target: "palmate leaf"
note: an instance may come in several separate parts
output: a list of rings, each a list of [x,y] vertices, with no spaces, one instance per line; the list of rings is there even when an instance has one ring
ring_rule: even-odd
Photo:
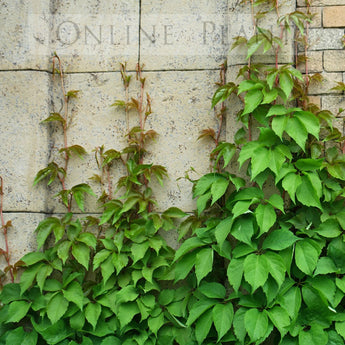
[[[80,210],[84,212],[84,195],[87,194],[91,195],[92,196],[96,196],[94,192],[93,192],[91,188],[88,184],[83,183],[72,187],[71,191],[74,198]]]
[[[88,153],[86,151],[82,146],[78,145],[73,145],[66,148],[63,148],[59,150],[59,153],[64,153],[64,152],[70,157],[72,157],[73,154],[77,155],[80,158],[84,158],[82,157]]]
[[[61,114],[57,113],[51,113],[49,117],[42,121],[40,122],[42,123],[55,122],[53,121],[61,122],[63,125],[65,122],[65,120]]]
[[[312,274],[316,267],[319,257],[319,252],[311,242],[313,240],[304,240],[296,243],[295,252],[295,261],[298,268],[303,272],[308,275],[312,275]]]
[[[256,89],[248,91],[244,98],[245,103],[245,107],[243,111],[242,116],[248,114],[252,112],[260,105],[262,100],[263,100],[263,94],[261,89]]]
[[[228,165],[235,154],[237,149],[235,145],[230,143],[225,142],[221,142],[212,152],[212,154],[216,154],[217,152],[216,164],[218,163],[221,158],[223,158],[224,164],[223,163],[223,168],[224,168]]]
[[[213,317],[213,322],[218,334],[218,343],[222,337],[229,331],[232,325],[233,318],[234,314],[234,309],[232,303],[228,302],[230,303],[224,304],[218,304],[214,306],[212,311]]]
[[[212,108],[214,108],[218,103],[223,102],[233,93],[236,92],[237,88],[237,85],[231,82],[219,87],[213,96],[212,101]]]

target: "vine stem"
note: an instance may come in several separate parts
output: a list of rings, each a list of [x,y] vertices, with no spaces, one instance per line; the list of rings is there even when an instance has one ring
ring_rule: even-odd
[[[67,152],[68,144],[67,134],[68,124],[68,97],[65,90],[64,79],[62,64],[60,57],[56,54],[55,54],[53,58],[53,75],[54,77],[55,68],[54,70],[55,63],[55,59],[57,59],[58,60],[61,89],[63,94],[64,112],[63,134],[64,138],[64,144],[65,154],[64,159],[65,163],[64,166],[65,174],[67,174],[68,165],[69,159],[68,150]],[[59,180],[60,180],[63,190],[66,190],[65,178],[64,174],[61,178],[59,175]],[[68,204],[68,212],[72,211],[71,210],[71,199],[70,197]]]
[[[0,177],[0,208],[1,224],[3,231],[5,243],[5,251],[4,256],[7,263],[10,274],[11,281],[13,284],[14,280],[13,269],[10,263],[9,247],[8,240],[7,229],[8,225],[6,224],[5,223],[3,213],[3,203],[4,199],[3,184],[3,179],[1,175]]]

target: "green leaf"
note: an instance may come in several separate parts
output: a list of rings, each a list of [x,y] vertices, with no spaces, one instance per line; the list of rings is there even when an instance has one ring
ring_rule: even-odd
[[[234,83],[229,83],[227,84],[222,86],[218,88],[213,96],[212,101],[212,108],[213,108],[220,102],[224,102],[232,93],[236,91],[237,87]]]
[[[233,222],[232,217],[228,217],[220,222],[215,229],[215,236],[218,243],[221,248],[223,244],[229,234],[231,230],[232,224]]]
[[[62,236],[64,231],[64,227],[62,226],[61,222],[58,218],[54,217],[48,217],[39,223],[39,224],[35,231],[36,233],[36,237],[38,249],[39,249],[43,246],[51,232],[54,231],[55,235],[59,237],[55,240],[58,241]]]
[[[263,99],[263,95],[262,90],[258,89],[256,89],[248,91],[244,98],[245,103],[245,107],[243,111],[242,116],[250,113],[254,111],[260,104]]]
[[[120,339],[114,336],[107,336],[109,337],[104,338],[101,343],[100,345],[120,345],[124,344],[120,341]]]
[[[262,255],[266,257],[270,275],[274,278],[280,288],[283,283],[285,279],[286,268],[284,262],[284,261],[280,255],[276,253],[269,251]]]
[[[176,207],[172,207],[164,211],[162,215],[173,218],[182,218],[187,216],[189,215],[178,208]]]
[[[208,203],[211,199],[211,192],[210,192],[206,194],[199,197],[198,196],[197,203],[197,207],[198,215],[199,215],[204,211],[207,206]]]
[[[85,309],[85,315],[86,319],[93,327],[94,330],[96,326],[102,310],[101,305],[97,303],[95,303],[89,302]]]
[[[51,322],[53,324],[60,320],[62,317],[66,312],[68,308],[69,303],[64,297],[61,293],[56,293],[50,300],[47,305],[47,315]]]
[[[281,115],[285,115],[291,112],[292,110],[293,109],[288,109],[283,105],[272,105],[269,110],[266,116],[268,117],[273,116],[277,117],[277,116]]]
[[[338,222],[334,219],[327,219],[327,220],[320,224],[314,231],[320,235],[327,238],[333,238],[337,237],[341,234],[341,230]]]
[[[254,229],[253,218],[250,216],[242,216],[241,218],[237,218],[234,222],[233,226],[232,227],[231,234],[238,240],[249,245],[251,245],[251,239],[254,233]]]
[[[235,145],[230,143],[224,142],[220,142],[217,147],[213,150],[211,154],[215,154],[218,153],[217,156],[215,164],[216,163],[217,164],[222,157],[224,161],[223,168],[224,168],[228,165],[235,154],[237,150]]]
[[[165,322],[164,318],[164,314],[165,313],[161,312],[157,315],[159,316],[151,317],[149,317],[147,322],[150,330],[157,336],[157,334],[159,330],[164,324]]]
[[[291,324],[291,322],[288,314],[285,309],[281,308],[283,307],[276,306],[271,309],[267,311],[267,312],[269,318],[277,329],[278,329],[280,333],[282,338],[283,338],[288,331],[288,329]]]
[[[343,337],[344,340],[345,338],[345,323],[344,321],[342,322],[336,322],[335,324],[335,328],[337,332],[337,333]]]
[[[90,195],[92,196],[96,196],[89,185],[85,184],[81,184],[74,186],[71,190],[74,198],[80,210],[84,212],[84,195],[85,193]]]
[[[244,275],[245,279],[252,287],[254,291],[259,287],[264,285],[268,277],[269,272],[269,268],[266,257],[262,255],[250,254],[245,258],[244,263]]]
[[[264,337],[267,331],[268,327],[268,319],[267,315],[265,311],[261,312],[257,309],[250,309],[246,312],[244,320],[245,324],[245,327],[252,342],[254,342],[263,337]]]
[[[324,331],[322,326],[317,324],[312,324],[309,330],[306,330],[302,329],[299,333],[298,340],[299,338],[299,345],[311,345],[309,344],[318,345],[327,345],[328,341],[328,337],[326,332]]]
[[[222,337],[230,330],[232,324],[234,313],[233,305],[230,303],[226,303],[228,304],[218,304],[214,306],[212,311],[213,315],[213,321],[218,334],[218,343]]]
[[[207,192],[211,187],[211,186],[218,178],[222,176],[222,175],[214,173],[210,173],[201,177],[196,183],[193,187],[193,196],[194,198],[198,196],[200,196]]]
[[[72,242],[67,240],[62,242],[58,245],[58,249],[57,252],[58,256],[62,261],[64,265],[69,256],[69,252],[72,244]]]
[[[204,248],[206,249],[202,249],[197,253],[196,257],[195,266],[195,272],[197,279],[199,285],[201,281],[205,276],[212,271],[213,263],[213,258],[214,254],[212,249],[210,248]]]
[[[300,239],[293,234],[293,233],[288,230],[280,229],[277,230],[275,230],[269,234],[263,243],[263,249],[268,249],[277,250],[277,251],[285,249],[291,246],[297,241]]]
[[[123,328],[132,320],[134,316],[140,312],[136,302],[129,302],[127,303],[121,304],[118,309],[119,309],[118,312],[117,318],[118,317],[120,321],[121,328]]]
[[[212,315],[212,310],[209,310],[199,317],[200,318],[196,321],[195,330],[195,336],[197,341],[199,345],[203,344],[203,343],[207,336],[211,328],[213,320]]]
[[[306,128],[302,122],[295,116],[296,117],[292,117],[288,118],[286,127],[286,131],[289,136],[300,146],[303,151],[305,150],[305,144],[308,136],[308,132]]]
[[[260,232],[258,236],[259,237],[263,234],[269,231],[276,221],[276,214],[274,209],[272,205],[268,204],[261,204],[256,208],[255,213],[257,223],[260,229]]]
[[[224,299],[226,294],[226,290],[224,286],[216,282],[202,282],[198,288],[198,292],[199,291],[204,295],[209,298],[213,298]]]
[[[220,176],[214,181],[211,187],[212,202],[211,205],[212,205],[220,198],[224,195],[229,185],[230,181],[224,177],[222,176]]]
[[[296,243],[295,252],[295,259],[297,267],[303,272],[308,275],[312,275],[316,267],[319,258],[319,254],[317,250],[313,244],[308,240],[303,240]]]
[[[262,104],[269,104],[273,102],[278,96],[278,89],[276,88],[274,88],[266,92],[266,89],[264,89],[262,90],[264,97]]]
[[[328,332],[328,341],[327,345],[342,345],[344,344],[343,339],[334,331],[332,330]]]
[[[8,304],[13,301],[20,300],[22,299],[21,294],[20,285],[16,283],[9,283],[5,285],[4,285],[2,290],[0,294],[0,300],[3,305]]]
[[[316,180],[310,173],[304,176],[301,176],[301,183],[298,187],[296,191],[296,196],[297,198],[303,205],[308,206],[312,206],[317,207],[321,210],[320,197],[320,191],[322,194],[322,188],[320,179],[317,176]]]
[[[73,243],[72,246],[72,254],[77,261],[78,262],[87,269],[88,269],[89,265],[90,253],[90,249],[86,244],[82,243]]]
[[[275,116],[274,118],[273,116],[271,127],[272,125],[272,129],[278,137],[282,140],[283,133],[286,129],[288,118],[287,116]]]
[[[212,307],[217,303],[216,301],[209,299],[205,299],[207,300],[201,300],[193,304],[190,310],[188,318],[186,323],[188,327],[192,325],[200,316]]]
[[[67,301],[75,303],[81,311],[83,309],[84,299],[84,293],[81,286],[77,281],[74,281],[69,284],[65,290],[63,290],[63,294]]]
[[[318,262],[314,273],[315,276],[320,274],[321,275],[329,274],[330,273],[334,273],[338,271],[338,270],[333,260],[329,257],[321,257]]]
[[[313,113],[306,111],[300,111],[295,114],[295,117],[304,125],[308,132],[318,139],[319,138],[320,126],[319,120]]]
[[[279,83],[281,88],[285,94],[286,98],[288,98],[292,90],[294,82],[289,72],[287,71],[282,71],[279,76]]]
[[[77,241],[84,243],[88,246],[94,249],[94,250],[96,249],[97,241],[97,240],[94,234],[87,232],[83,232],[78,236]]]
[[[300,288],[292,286],[284,295],[280,296],[278,300],[281,307],[282,307],[286,310],[289,315],[291,319],[295,319],[297,317],[301,307],[302,301],[301,293]]]
[[[200,238],[196,237],[192,237],[183,242],[182,244],[176,252],[175,256],[174,261],[176,261],[190,251],[196,248],[201,247],[206,245]]]
[[[321,169],[324,159],[323,158],[319,159],[315,159],[307,158],[305,159],[300,159],[296,161],[295,165],[299,170],[306,171],[310,171],[317,170]]]
[[[135,301],[136,299],[139,295],[135,286],[130,285],[121,289],[116,295],[116,303],[119,304],[127,302]]]
[[[251,179],[253,180],[256,176],[267,168],[269,167],[270,161],[268,158],[270,155],[270,151],[266,148],[264,147],[260,147],[254,151],[253,154],[251,161],[252,173]]]
[[[74,145],[66,148],[63,148],[59,150],[59,153],[63,153],[63,152],[67,153],[68,157],[71,157],[73,153],[74,154],[78,156],[82,159],[84,155],[88,154],[87,153],[85,149],[82,146],[78,145]]]
[[[241,344],[244,344],[244,340],[247,334],[245,326],[245,315],[247,311],[247,309],[245,308],[239,308],[236,312],[234,316],[233,323],[234,328],[234,332],[236,336],[239,340]]]
[[[282,187],[288,192],[291,199],[295,204],[295,198],[296,192],[298,188],[302,183],[302,178],[300,175],[293,173],[289,173],[283,178],[282,183]]]
[[[238,259],[233,258],[230,262],[228,266],[227,273],[227,275],[229,282],[233,288],[235,292],[237,292],[241,284],[243,275],[244,265],[244,258]]]
[[[269,199],[268,202],[270,204],[277,209],[279,209],[282,213],[286,213],[284,211],[284,201],[282,197],[280,195],[276,194],[272,194]]]
[[[6,321],[6,323],[13,322],[18,322],[24,318],[27,314],[30,308],[31,305],[32,304],[26,301],[15,301],[10,303],[8,312],[8,316],[9,316]]]

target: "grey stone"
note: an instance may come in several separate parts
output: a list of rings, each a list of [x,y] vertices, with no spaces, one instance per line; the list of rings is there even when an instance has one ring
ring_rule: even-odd
[[[47,149],[48,137],[47,130],[38,123],[49,116],[49,78],[46,72],[14,72],[0,72],[0,111],[1,121],[0,132],[1,140],[0,151],[1,175],[4,179],[5,193],[5,199],[4,210],[9,211],[45,211],[45,189],[43,185],[33,187],[34,177],[38,171],[46,166],[49,153]]]
[[[227,11],[227,1],[221,0],[215,2],[204,0],[194,0],[190,1],[178,0],[173,2],[169,2],[161,0],[150,1],[143,2],[141,8],[142,12],[141,17],[140,44],[140,60],[145,63],[147,70],[202,69],[217,68],[226,58],[229,47],[229,31],[232,29],[228,26]]]
[[[330,110],[332,113],[336,115],[339,111],[340,108],[345,109],[345,97],[343,96],[334,96],[328,95],[322,97],[322,108],[326,110]],[[339,114],[342,116],[345,114],[343,113]]]
[[[344,29],[313,29],[313,28],[309,30],[309,37],[308,41],[309,45],[309,50],[320,50],[343,49],[342,38],[344,35]]]

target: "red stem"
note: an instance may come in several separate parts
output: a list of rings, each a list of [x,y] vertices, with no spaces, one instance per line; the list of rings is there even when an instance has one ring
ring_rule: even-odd
[[[5,242],[5,251],[4,256],[7,263],[10,274],[11,281],[13,284],[14,280],[13,269],[10,263],[9,247],[8,242],[7,230],[7,226],[5,223],[3,215],[3,194],[4,196],[3,187],[3,179],[0,175],[0,207],[1,223],[3,231]]]

